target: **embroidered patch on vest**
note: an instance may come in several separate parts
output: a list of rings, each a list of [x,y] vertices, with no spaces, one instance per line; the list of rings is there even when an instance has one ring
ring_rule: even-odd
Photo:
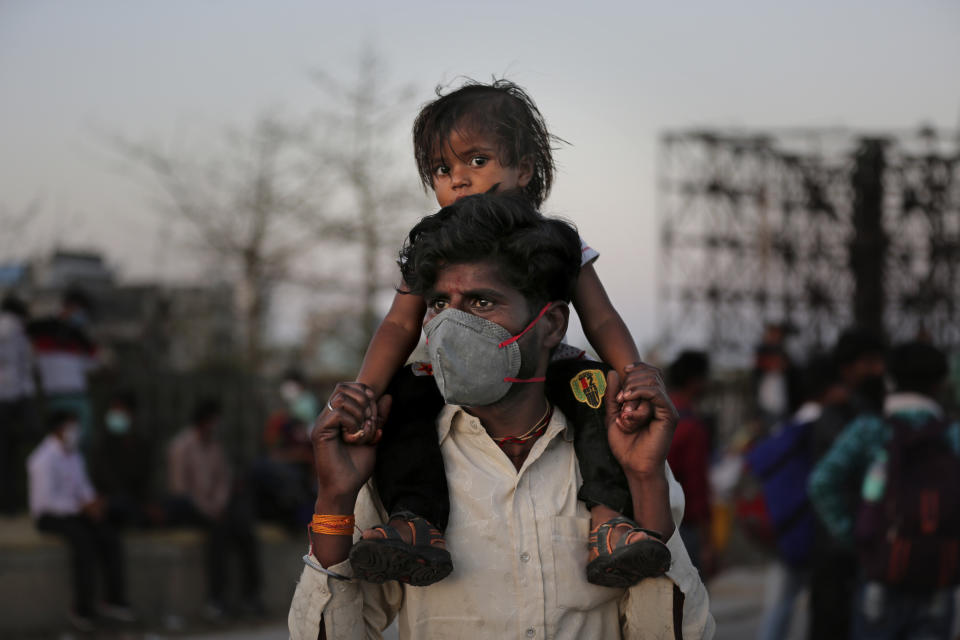
[[[606,390],[606,381],[605,376],[601,370],[592,369],[582,371],[575,376],[570,382],[571,388],[575,397],[578,401],[586,404],[596,410],[600,407],[603,396]]]

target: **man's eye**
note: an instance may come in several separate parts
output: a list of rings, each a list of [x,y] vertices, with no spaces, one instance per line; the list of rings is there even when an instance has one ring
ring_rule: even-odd
[[[476,156],[471,159],[470,164],[474,167],[481,167],[485,166],[489,159],[484,156]]]
[[[480,298],[475,300],[474,306],[478,308],[485,309],[492,307],[494,303],[487,299]]]
[[[437,312],[438,312],[446,308],[447,300],[434,300],[429,303],[430,308]]]

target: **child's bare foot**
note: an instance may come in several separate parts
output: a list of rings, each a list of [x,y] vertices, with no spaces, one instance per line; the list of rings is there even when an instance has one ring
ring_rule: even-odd
[[[587,566],[588,582],[604,586],[626,588],[645,578],[663,575],[670,567],[671,555],[658,533],[641,528],[633,521],[604,505],[598,505],[591,510],[590,559]]]
[[[375,526],[363,532],[360,539],[351,549],[350,558],[355,577],[378,584],[393,579],[414,586],[425,586],[443,580],[452,570],[452,562],[442,534],[426,520],[410,512],[399,512],[393,516],[387,524]]]

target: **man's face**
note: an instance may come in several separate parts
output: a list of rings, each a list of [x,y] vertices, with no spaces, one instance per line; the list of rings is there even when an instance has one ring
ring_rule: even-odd
[[[875,354],[866,354],[862,356],[849,365],[846,372],[848,381],[852,386],[856,386],[865,380],[881,377],[885,374],[886,370],[885,360],[882,354],[879,353]]]
[[[442,268],[432,289],[425,294],[427,310],[424,320],[424,325],[442,311],[453,308],[486,319],[503,327],[513,336],[523,331],[531,321],[534,314],[528,301],[523,294],[505,282],[501,276],[498,267],[489,260],[471,263],[453,264]],[[522,357],[521,377],[535,370],[543,354],[549,351],[549,346],[544,351],[542,342],[541,321],[518,342]]]
[[[500,150],[497,142],[481,134],[471,134],[454,130],[434,161],[432,184],[439,206],[445,207],[466,196],[485,193],[499,184],[497,191],[522,188],[528,184],[532,176],[532,169],[525,160],[512,167],[504,166],[500,161]]]

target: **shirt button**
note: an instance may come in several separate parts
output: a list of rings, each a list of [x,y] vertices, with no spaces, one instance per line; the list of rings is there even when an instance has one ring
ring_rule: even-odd
[[[533,638],[536,634],[535,629],[533,628],[528,628],[525,633],[526,637],[531,638]]]
[[[530,559],[530,554],[526,552],[524,552],[520,554],[520,560],[525,563],[529,561]]]

